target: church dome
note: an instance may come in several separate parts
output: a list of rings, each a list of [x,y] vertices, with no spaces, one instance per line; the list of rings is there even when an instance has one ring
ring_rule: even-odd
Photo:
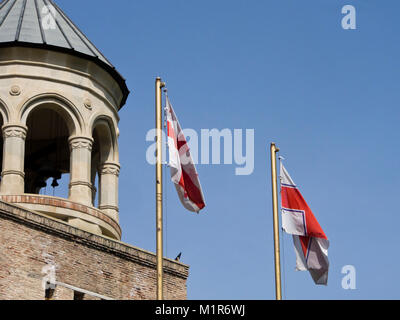
[[[123,94],[119,107],[120,109],[125,103],[129,93],[125,80],[108,60],[52,0],[4,0],[0,5],[0,47],[7,47],[20,46],[36,48],[41,48],[66,53],[92,61],[107,71],[114,79],[118,84]]]

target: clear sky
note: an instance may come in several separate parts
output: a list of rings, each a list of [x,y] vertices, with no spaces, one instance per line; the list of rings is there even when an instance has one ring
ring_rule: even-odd
[[[174,188],[167,175],[165,191],[166,251],[170,259],[182,251],[182,261],[190,266],[188,299],[275,299],[269,143],[275,141],[279,146],[287,168],[330,240],[329,258],[331,263],[328,287],[315,286],[308,272],[296,272],[293,245],[290,235],[282,235],[283,294],[286,299],[399,299],[400,278],[398,271],[400,261],[398,243],[399,210],[396,205],[400,192],[399,181],[400,51],[400,2],[395,0],[302,0],[217,0],[170,0],[164,1],[110,0],[56,0],[58,4],[117,68],[126,79],[132,93],[120,114],[120,159],[122,168],[120,179],[120,221],[123,232],[123,242],[155,252],[155,168],[146,162],[145,153],[150,144],[145,139],[147,131],[154,127],[154,79],[159,75],[167,82],[170,98],[183,128],[202,129],[255,129],[255,169],[251,176],[235,176],[235,165],[197,165],[207,204],[200,216],[190,213],[181,206]],[[352,4],[357,10],[357,30],[342,30],[342,6]],[[352,264],[356,269],[356,290],[343,290],[341,268]]]

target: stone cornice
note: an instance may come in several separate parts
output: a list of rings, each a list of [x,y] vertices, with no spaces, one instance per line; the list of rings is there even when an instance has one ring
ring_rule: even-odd
[[[13,76],[20,78],[32,79],[49,81],[69,85],[89,92],[102,101],[108,106],[118,120],[119,122],[118,108],[115,106],[119,105],[114,96],[108,88],[102,84],[94,77],[87,73],[64,67],[57,66],[52,64],[37,62],[18,60],[11,60],[9,61],[0,61],[0,66],[19,65],[24,66],[31,66],[43,68],[47,68],[63,72],[70,72],[85,78],[94,83],[100,87],[102,91],[107,93],[107,96],[104,96],[96,90],[88,86],[83,84],[70,81],[42,75],[32,74],[29,75],[21,73],[15,73]],[[9,77],[9,75],[5,74],[1,74],[0,79]]]
[[[98,92],[94,89],[84,85],[65,80],[59,80],[48,77],[41,75],[33,75],[20,74],[19,77],[40,78],[46,80],[58,81],[67,84],[90,91],[94,95],[110,106],[117,115],[118,109],[117,107],[118,103],[112,92],[102,83],[95,77],[88,73],[69,68],[43,62],[27,61],[15,59],[15,60],[4,61],[0,61],[0,66],[18,65],[25,66],[29,66],[42,68],[46,68],[59,71],[64,72],[72,73],[87,79],[92,83],[94,83],[101,88],[101,91],[106,92],[108,96],[104,96]],[[1,78],[5,75],[0,75]]]

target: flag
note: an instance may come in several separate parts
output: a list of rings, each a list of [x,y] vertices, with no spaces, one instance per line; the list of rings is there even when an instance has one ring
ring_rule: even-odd
[[[285,232],[293,235],[294,244],[296,255],[296,269],[303,271],[308,270],[316,284],[327,285],[329,267],[328,254],[329,241],[315,217],[282,163],[280,166],[281,193],[282,226]]]
[[[204,197],[196,169],[186,140],[168,97],[166,99],[166,107],[167,129],[169,153],[169,164],[171,172],[171,179],[175,185],[180,200],[184,207],[190,211],[199,213],[199,211],[205,207]]]

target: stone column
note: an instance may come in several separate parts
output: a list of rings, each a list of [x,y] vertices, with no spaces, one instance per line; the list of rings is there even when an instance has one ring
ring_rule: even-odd
[[[91,171],[91,152],[93,143],[93,139],[88,137],[72,137],[69,139],[70,149],[70,173],[69,196],[69,200],[89,206],[92,206],[92,194]]]
[[[3,157],[2,172],[1,174],[2,178],[0,192],[1,194],[14,195],[19,195],[24,194],[24,175],[25,177],[24,169],[25,143],[27,132],[27,127],[25,126],[14,124],[10,124],[2,126],[3,136]]]
[[[99,170],[99,209],[109,216],[117,222],[119,222],[118,211],[119,213],[118,202],[118,184],[120,169],[120,165],[117,163],[107,162],[100,165]]]

